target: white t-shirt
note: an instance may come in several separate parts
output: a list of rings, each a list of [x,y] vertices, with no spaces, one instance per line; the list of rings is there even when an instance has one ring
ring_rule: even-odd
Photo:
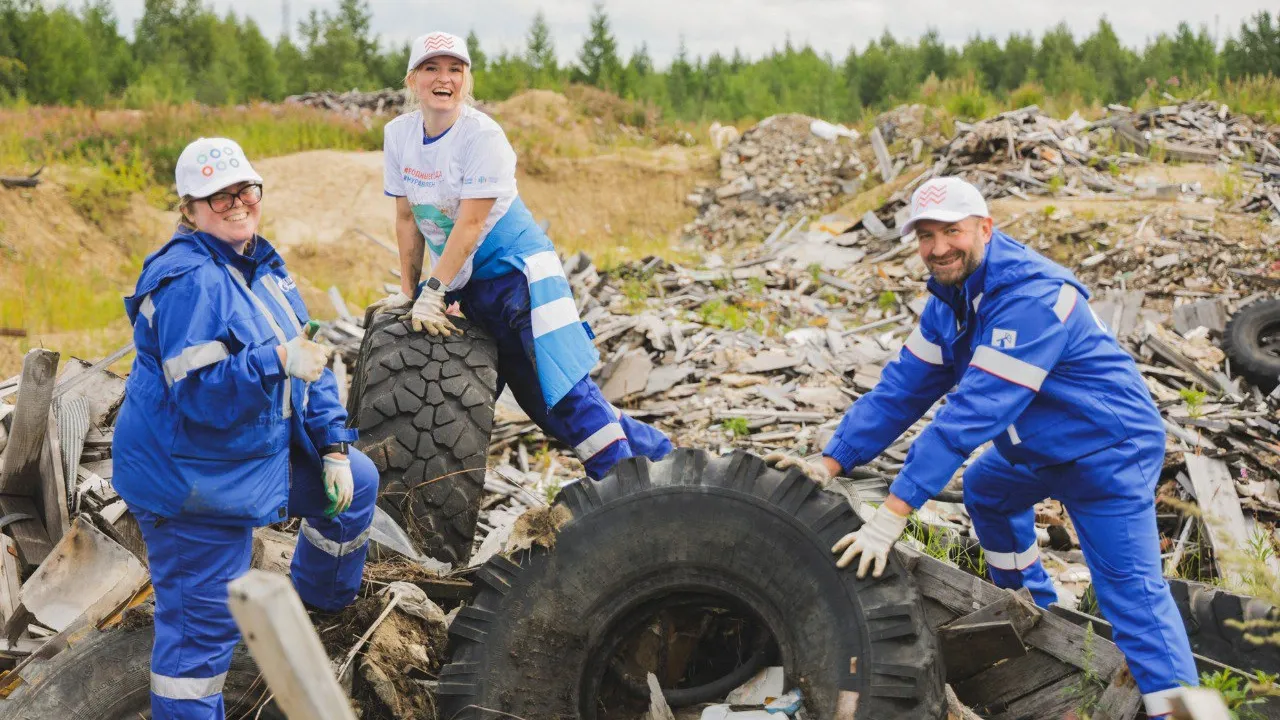
[[[384,190],[387,195],[407,198],[412,207],[417,224],[426,242],[431,268],[439,261],[463,199],[496,198],[482,230],[481,243],[516,198],[516,156],[501,127],[487,115],[469,106],[464,106],[458,119],[446,133],[426,144],[421,110],[402,115],[384,127]],[[472,275],[472,257],[469,257],[447,289],[455,290],[464,286]]]

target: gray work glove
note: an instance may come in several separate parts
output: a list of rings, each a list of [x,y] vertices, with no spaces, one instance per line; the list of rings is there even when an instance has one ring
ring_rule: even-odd
[[[284,369],[287,376],[299,378],[307,382],[316,382],[321,376],[323,371],[334,348],[313,342],[300,334],[289,341],[284,346],[285,356]]]
[[[867,570],[874,563],[873,577],[880,577],[888,563],[888,558],[893,546],[903,533],[907,525],[908,517],[899,515],[882,504],[869,521],[858,530],[844,536],[832,548],[833,553],[844,553],[836,563],[839,568],[847,567],[858,554],[862,556],[858,565],[857,578],[865,577]]]
[[[822,487],[826,487],[833,477],[822,462],[810,462],[801,457],[788,454],[778,451],[770,453],[764,457],[764,461],[769,465],[777,469],[782,470],[793,467],[797,468],[806,476]]]
[[[375,309],[375,314],[381,312],[385,312],[410,306],[413,302],[413,299],[401,290],[397,291],[371,304],[370,307]]]
[[[411,313],[411,325],[416,332],[425,330],[428,334],[450,336],[457,330],[446,317],[444,298],[446,294],[442,291],[424,287],[413,305]]]

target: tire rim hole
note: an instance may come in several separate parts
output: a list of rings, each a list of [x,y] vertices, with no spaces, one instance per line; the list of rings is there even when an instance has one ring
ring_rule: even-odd
[[[777,641],[765,623],[741,602],[720,594],[676,593],[643,604],[613,624],[599,653],[605,668],[595,703],[597,720],[633,720],[649,708],[649,692],[646,682],[647,673],[655,674],[672,708],[722,701],[725,695],[757,673],[760,668],[777,662],[779,655]]]

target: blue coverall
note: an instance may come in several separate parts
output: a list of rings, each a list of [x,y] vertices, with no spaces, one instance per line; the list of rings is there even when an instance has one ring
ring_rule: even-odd
[[[125,300],[137,351],[118,418],[113,442],[114,486],[137,518],[145,540],[156,600],[155,639],[151,669],[152,715],[159,720],[217,720],[225,716],[221,691],[239,633],[227,605],[227,583],[249,569],[253,527],[301,516],[302,525],[290,572],[301,599],[315,608],[334,612],[353,600],[359,587],[378,486],[377,468],[361,452],[349,451],[355,492],[351,507],[332,518],[324,517],[328,501],[323,484],[320,448],[357,438],[339,401],[335,378],[327,368],[315,384],[286,376],[274,348],[299,334],[310,316],[281,258],[264,238],[254,238],[251,254],[241,256],[222,241],[199,232],[180,230],[166,245],[146,259],[134,294]]]
[[[890,492],[917,509],[941,490],[973,451],[990,440],[994,443],[964,473],[964,499],[995,584],[1008,588],[1028,587],[1039,606],[1046,607],[1058,598],[1040,559],[1034,525],[1034,503],[1050,496],[1065,505],[1077,530],[1104,617],[1114,626],[1114,639],[1126,657],[1151,717],[1169,714],[1168,697],[1183,683],[1196,684],[1197,676],[1185,629],[1162,573],[1153,493],[1164,460],[1164,424],[1134,363],[1088,306],[1086,288],[1068,271],[995,230],[980,267],[958,288],[929,281],[930,298],[919,324],[896,359],[886,366],[876,387],[851,406],[824,452],[847,470],[875,458],[945,394],[948,400],[912,445]]]

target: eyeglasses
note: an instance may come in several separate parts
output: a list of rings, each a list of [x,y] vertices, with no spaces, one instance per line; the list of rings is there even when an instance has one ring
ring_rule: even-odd
[[[218,213],[225,212],[233,208],[237,197],[244,206],[253,206],[260,202],[263,196],[263,186],[259,184],[249,184],[234,192],[218,192],[204,198],[211,210]]]

